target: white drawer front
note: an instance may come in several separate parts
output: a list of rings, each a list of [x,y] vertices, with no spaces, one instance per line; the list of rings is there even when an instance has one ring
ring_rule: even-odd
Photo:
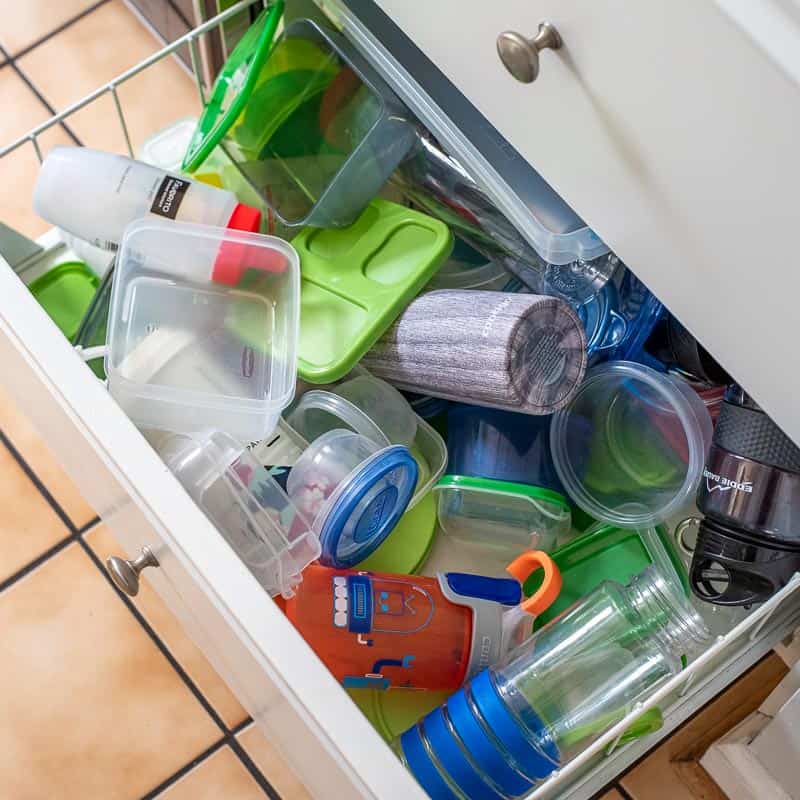
[[[7,265],[0,258],[0,362],[5,385],[46,438],[73,480],[133,557],[147,544],[161,563],[144,573],[267,735],[316,798],[423,798],[423,793],[344,692],[200,510],[188,496]]]
[[[620,0],[505,0],[482,4],[443,0],[429,4],[421,15],[416,4],[395,0],[377,0],[378,5],[567,201],[796,440],[800,441],[800,414],[795,413],[800,377],[792,354],[800,273],[795,267],[796,189],[800,182],[797,140],[800,129],[800,91],[789,62],[782,64],[765,50],[764,36],[751,38],[724,10],[731,5],[754,15],[776,4],[671,0],[631,3]],[[541,53],[541,72],[533,84],[518,83],[503,67],[496,52],[495,38],[507,28],[532,37],[545,19],[556,26],[564,40],[562,50]],[[785,51],[787,39],[800,46],[800,25],[787,14],[780,43]]]

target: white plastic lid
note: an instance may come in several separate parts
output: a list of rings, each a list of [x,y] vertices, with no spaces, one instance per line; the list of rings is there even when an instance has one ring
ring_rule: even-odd
[[[309,522],[297,509],[280,486],[246,449],[230,436],[219,431],[206,431],[194,436],[171,436],[159,446],[159,452],[167,465],[269,594],[291,597],[305,567],[320,556],[320,543]]]
[[[105,365],[110,392],[137,425],[184,433],[217,427],[243,441],[260,440],[273,429],[280,413],[293,399],[297,372],[296,357],[299,323],[299,259],[293,247],[278,238],[233,230],[142,218],[127,227],[119,252],[109,314]],[[243,267],[237,285],[221,284],[211,279],[212,265],[219,263],[221,255]]]

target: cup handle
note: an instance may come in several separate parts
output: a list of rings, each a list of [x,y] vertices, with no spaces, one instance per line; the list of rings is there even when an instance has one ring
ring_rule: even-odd
[[[562,575],[551,557],[542,551],[527,551],[518,557],[507,566],[506,570],[522,585],[532,573],[540,568],[544,570],[544,579],[540,588],[530,597],[526,599],[520,604],[520,608],[525,612],[535,616],[545,611],[557,598],[562,587]]]

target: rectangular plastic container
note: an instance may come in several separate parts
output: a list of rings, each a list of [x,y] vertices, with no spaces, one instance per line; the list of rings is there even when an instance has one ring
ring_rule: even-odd
[[[295,389],[299,307],[299,262],[295,250],[281,239],[226,229],[142,218],[127,227],[117,259],[108,327],[105,367],[112,396],[138,426],[186,434],[207,428],[221,429],[245,443],[265,437],[274,428],[282,409],[290,403]],[[226,283],[219,282],[223,271]]]
[[[286,226],[342,227],[351,224],[380,189],[414,143],[415,135],[407,110],[384,81],[345,39],[307,19],[299,19],[288,26],[273,48],[244,111],[223,142],[223,146],[252,186],[256,188]]]

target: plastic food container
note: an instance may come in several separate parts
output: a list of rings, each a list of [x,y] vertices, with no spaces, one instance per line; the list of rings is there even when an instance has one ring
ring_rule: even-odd
[[[469,289],[489,291],[515,291],[523,285],[520,281],[495,262],[491,261],[456,236],[453,251],[450,257],[440,268],[424,289],[430,291],[438,289]]]
[[[33,281],[28,288],[42,307],[66,337],[72,339],[76,334],[83,318],[92,302],[100,282],[98,277],[82,261],[61,263]]]
[[[569,534],[571,514],[549,453],[550,416],[536,416],[466,405],[453,405],[448,414],[448,472],[436,485],[439,523],[445,533],[467,547],[491,551],[492,557],[507,556],[511,558],[529,547],[549,551],[555,549],[559,537]]]
[[[414,508],[430,490],[445,470],[447,459],[447,450],[441,437],[434,429],[415,414],[406,399],[391,385],[368,374],[360,374],[324,390],[310,390],[303,395],[287,418],[288,424],[310,442],[327,431],[344,427],[369,438],[381,446],[402,445],[409,447],[417,459],[420,472],[416,490],[408,508]]]
[[[293,247],[277,238],[213,227],[143,219],[128,226],[118,255],[109,317],[105,366],[110,392],[136,425],[183,433],[214,427],[245,441],[259,440],[273,429],[282,409],[290,403],[295,389],[299,299],[299,263]]]
[[[181,435],[169,436],[159,447],[159,452],[165,462],[269,594],[291,597],[294,589],[301,580],[301,571],[321,554],[319,541],[309,522],[262,465],[232,437],[220,431],[206,431],[189,437]]]
[[[415,141],[413,128],[408,121],[409,113],[389,87],[345,39],[305,18],[291,23],[269,53],[237,121],[226,135],[225,145],[238,167],[285,224],[292,226],[339,227],[351,224],[380,189]]]
[[[569,404],[554,415],[551,430],[551,447],[553,462],[563,485],[571,499],[593,518],[625,527],[639,528],[657,524],[679,510],[697,489],[712,435],[712,425],[706,406],[693,389],[683,380],[635,363],[619,361],[593,367]]]
[[[327,566],[350,567],[366,559],[392,531],[409,504],[417,483],[418,467],[408,448],[398,445],[383,447],[366,437],[346,430],[338,429],[325,433],[310,444],[291,469],[286,485],[289,497],[301,511],[309,517],[321,543],[320,561]]]

